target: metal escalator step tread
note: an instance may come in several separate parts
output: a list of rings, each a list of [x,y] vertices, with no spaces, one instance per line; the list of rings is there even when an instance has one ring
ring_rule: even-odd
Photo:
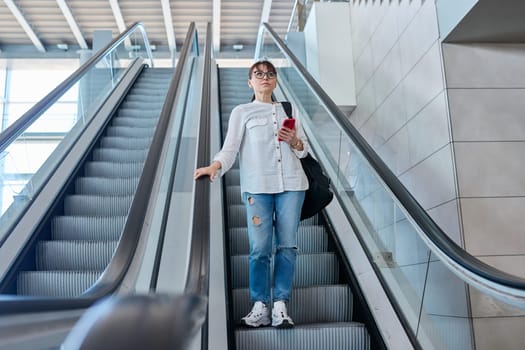
[[[143,162],[118,163],[112,162],[96,162],[87,162],[84,166],[84,174],[89,177],[113,177],[117,178],[136,177],[140,176],[142,172],[143,168]]]
[[[136,128],[153,128],[157,125],[158,121],[157,117],[146,118],[134,117],[118,116],[111,121],[112,125],[115,126],[138,127]]]
[[[345,322],[343,323],[334,323],[314,325],[305,325],[297,326],[291,329],[277,329],[273,327],[266,327],[254,329],[236,329],[235,336],[237,349],[263,350],[272,349],[303,350],[316,350],[320,349],[341,350],[366,350],[370,349],[370,337],[366,328],[363,324],[354,322]]]
[[[85,291],[94,284],[99,277],[102,271],[24,271],[19,273],[17,281],[17,295],[43,296],[60,297],[73,297],[81,295]]]
[[[56,216],[52,218],[51,227],[51,238],[55,240],[118,240],[121,234],[126,221],[126,216],[105,217],[81,216]]]
[[[237,167],[234,168],[229,170],[224,176],[225,178],[225,182],[227,186],[238,185],[240,185],[240,172],[237,165]]]
[[[98,148],[93,150],[93,160],[96,161],[119,162],[123,163],[138,162],[144,162],[146,158],[148,150],[130,150],[110,148]]]
[[[162,104],[158,102],[154,101],[148,101],[148,102],[132,100],[127,100],[122,102],[121,107],[121,108],[126,109],[139,109],[143,111],[158,109],[160,108],[158,107],[163,105]]]
[[[348,285],[322,285],[302,288],[293,288],[290,300],[287,306],[288,313],[294,321],[295,325],[328,322],[346,322],[352,319],[353,306],[351,290]],[[233,289],[233,320],[235,324],[239,324],[241,318],[245,316],[251,308],[252,304],[249,298],[249,288]]]
[[[226,187],[226,202],[227,206],[234,205],[238,205],[242,204],[242,198],[240,189],[240,185],[231,185]]]
[[[151,137],[142,138],[134,137],[135,138],[127,137],[109,136],[105,136],[100,139],[100,144],[102,148],[112,148],[130,150],[141,150],[148,149],[151,142]]]
[[[64,200],[64,215],[91,216],[99,216],[103,217],[112,216],[127,216],[132,200],[133,196],[100,196],[78,195],[67,195]]]
[[[295,273],[293,281],[293,286],[298,287],[304,287],[316,285],[338,284],[339,280],[339,268],[337,256],[333,253],[312,253],[310,254],[302,254],[297,256]],[[249,267],[247,255],[231,256],[231,284],[232,288],[246,288],[249,283]],[[273,271],[273,258],[272,260],[270,271]]]
[[[75,180],[75,193],[78,195],[85,195],[118,196],[133,195],[136,191],[137,186],[140,178],[138,177],[117,178],[113,177],[112,178],[98,177],[80,177]]]
[[[36,246],[36,264],[37,270],[58,270],[81,271],[100,271],[105,269],[109,263],[117,245],[118,241],[39,241]]]
[[[106,130],[106,135],[112,137],[129,137],[136,138],[134,137],[141,138],[151,138],[154,132],[154,128],[131,127],[129,126],[109,126]]]
[[[160,105],[155,108],[146,109],[138,108],[129,108],[123,107],[119,108],[117,114],[117,118],[127,117],[131,118],[144,119],[157,119],[160,115],[162,105]]]

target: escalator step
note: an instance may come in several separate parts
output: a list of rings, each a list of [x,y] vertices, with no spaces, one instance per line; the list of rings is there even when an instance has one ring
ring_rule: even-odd
[[[129,150],[110,148],[98,148],[93,150],[93,160],[96,161],[119,162],[123,163],[138,162],[144,162],[146,158],[148,150]]]
[[[363,324],[359,323],[350,322],[348,323],[333,323],[314,325],[297,326],[292,329],[276,329],[272,327],[267,327],[256,329],[239,329],[235,331],[235,336],[237,349],[263,350],[272,349],[303,350],[316,350],[320,349],[341,350],[365,350],[370,349],[370,340],[367,330]]]
[[[289,302],[287,306],[288,312],[296,325],[326,322],[346,322],[352,320],[352,294],[348,285],[326,285],[292,289],[292,294]],[[236,324],[240,324],[240,319],[248,313],[252,306],[249,297],[249,289],[233,289],[233,319]]]
[[[108,196],[99,196],[77,195],[70,195],[65,197],[64,202],[64,211],[65,215],[90,216],[126,216],[131,205],[133,196],[120,196],[116,197]]]
[[[126,137],[151,138],[154,132],[154,128],[127,127],[117,126],[111,126],[106,129],[106,135],[116,137],[114,136],[122,137]]]
[[[119,178],[132,177],[136,177],[141,175],[143,167],[143,162],[124,163],[104,162],[87,162],[84,167],[84,172],[86,176],[91,177],[114,177]]]
[[[227,186],[235,186],[235,185],[239,186],[240,184],[240,172],[238,168],[238,167],[234,169],[230,169],[224,176],[225,178],[225,182]]]
[[[155,108],[158,109],[158,106],[163,104],[165,97],[165,93],[163,94],[145,94],[140,92],[142,91],[136,91],[132,90],[126,97],[125,99],[126,101],[147,102],[155,102],[156,106]]]
[[[317,225],[311,226],[300,226],[298,230],[298,247],[300,252],[303,253],[326,252],[328,244],[328,238],[323,226]],[[229,235],[230,243],[230,251],[231,255],[245,255],[249,254],[249,245],[247,229],[247,228],[236,227],[229,230],[230,236]]]
[[[62,297],[72,297],[80,295],[97,281],[102,271],[23,271],[19,273],[17,281],[17,295],[43,296]]]
[[[65,270],[88,271],[103,271],[109,263],[117,245],[118,241],[107,241],[103,242],[89,241],[40,241],[36,246],[36,262],[38,270]]]
[[[155,117],[146,118],[142,118],[130,116],[129,117],[123,116],[119,116],[112,120],[112,125],[115,126],[137,127],[140,128],[153,128],[157,125],[158,119]]]
[[[301,254],[297,255],[296,266],[293,284],[296,287],[303,287],[317,285],[337,284],[339,281],[339,269],[337,257],[334,253],[315,253],[313,254]],[[231,280],[232,288],[247,288],[249,283],[249,267],[247,255],[231,256]],[[273,271],[273,264],[271,263],[270,271]]]
[[[51,235],[52,239],[61,240],[117,240],[119,239],[126,220],[126,216],[102,217],[97,217],[91,216],[87,217],[79,216],[56,216],[52,219],[51,228]]]
[[[238,205],[242,204],[242,198],[240,189],[240,185],[233,185],[231,186],[227,186],[226,191],[226,202],[227,206],[234,205]]]
[[[160,106],[156,106],[158,107],[154,109],[127,108],[119,108],[116,119],[124,117],[126,118],[149,119],[158,119],[161,111]]]
[[[112,195],[117,196],[132,195],[135,193],[140,177],[116,178],[86,177],[80,177],[75,180],[75,191],[77,195],[106,195],[104,196]]]
[[[143,150],[148,149],[151,142],[151,138],[147,137],[148,138],[141,138],[133,137],[135,138],[123,137],[110,136],[106,136],[101,138],[100,144],[102,148],[111,148],[131,150]]]

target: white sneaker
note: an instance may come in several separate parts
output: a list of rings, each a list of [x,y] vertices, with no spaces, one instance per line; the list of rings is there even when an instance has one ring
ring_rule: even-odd
[[[288,315],[286,305],[283,301],[277,301],[273,303],[272,316],[272,326],[279,328],[291,328],[295,325],[292,320]]]
[[[263,302],[257,301],[254,305],[249,314],[241,319],[241,324],[252,327],[266,326],[271,323],[270,318],[270,313],[268,308]]]

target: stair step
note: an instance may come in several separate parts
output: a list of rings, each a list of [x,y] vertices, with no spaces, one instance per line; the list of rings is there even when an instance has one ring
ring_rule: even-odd
[[[122,196],[127,195],[131,196],[135,193],[140,177],[114,178],[92,177],[80,177],[75,180],[75,190],[76,194],[81,195]]]
[[[155,119],[159,117],[161,110],[161,106],[158,106],[158,108],[152,109],[130,108],[119,108],[118,112],[117,113],[117,118],[125,117],[129,117],[143,119]]]
[[[96,282],[102,271],[23,271],[18,274],[17,283],[17,294],[22,295],[60,297],[72,297],[79,296]]]
[[[151,138],[149,137],[144,138],[132,137],[134,138],[126,137],[110,136],[106,136],[101,138],[100,144],[102,148],[113,148],[129,150],[141,150],[148,149],[151,142]]]
[[[255,329],[237,329],[235,332],[235,337],[237,349],[263,350],[272,349],[303,350],[317,350],[321,349],[340,350],[363,350],[370,349],[370,341],[368,333],[364,325],[360,323],[350,322],[343,323],[334,323],[297,326],[291,329],[278,329],[271,327],[266,327]]]
[[[106,136],[112,136],[133,138],[137,137],[138,138],[151,138],[154,132],[154,128],[149,128],[151,127],[145,128],[138,127],[122,126],[109,126],[106,130]]]
[[[101,217],[87,216],[56,216],[52,219],[51,228],[51,238],[55,240],[117,240],[119,239],[126,221],[126,216]]]
[[[133,196],[101,196],[79,195],[67,195],[64,200],[64,211],[65,215],[90,216],[100,216],[104,217],[111,216],[127,216],[132,200]]]
[[[140,176],[142,172],[143,166],[142,162],[123,163],[105,162],[96,161],[92,162],[87,162],[84,167],[84,174],[89,177],[113,177],[117,178],[136,177]]]
[[[98,148],[93,150],[93,161],[112,162],[128,163],[133,162],[144,162],[146,158],[148,150],[130,150],[110,148]]]
[[[109,263],[117,245],[117,241],[60,241],[40,241],[36,246],[36,262],[37,270],[66,270],[89,271],[101,271],[105,269]]]
[[[155,128],[158,122],[158,118],[139,118],[131,116],[128,117],[124,116],[119,116],[112,120],[112,125],[115,126],[136,127],[143,128]]]
[[[290,300],[287,306],[288,313],[296,325],[326,322],[344,322],[352,320],[353,301],[350,289],[347,285],[326,285],[301,288],[293,288]],[[233,290],[233,319],[236,325],[240,323],[240,319],[248,313],[252,306],[249,296],[249,290],[246,288]]]

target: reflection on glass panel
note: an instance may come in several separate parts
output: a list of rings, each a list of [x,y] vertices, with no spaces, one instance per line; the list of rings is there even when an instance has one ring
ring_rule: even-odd
[[[49,92],[65,79],[73,72],[73,68],[67,69],[55,69],[51,70],[43,68],[29,67],[31,68],[19,69],[14,69],[11,71],[9,92],[9,99],[13,102],[34,102],[38,101],[48,94]],[[75,99],[75,96],[71,96],[69,99]],[[37,84],[33,82],[40,82]]]
[[[76,141],[90,120],[121,79],[135,57],[146,57],[145,47],[142,35],[136,30],[137,35],[122,42],[87,71],[55,101],[50,106],[38,111],[27,112],[43,97],[65,80],[73,72],[61,69],[45,72],[36,67],[14,71],[11,77],[10,101],[6,101],[8,114],[4,116],[4,128],[11,124],[23,115],[33,118],[31,122],[12,143],[3,150],[0,166],[0,182],[2,215],[0,219],[0,241],[8,233],[10,226],[44,184]],[[44,82],[46,84],[31,84],[35,81]]]
[[[464,350],[473,349],[472,332],[472,321],[469,316],[467,285],[455,275],[439,260],[433,259],[429,266],[429,270],[427,280],[422,312],[418,334],[418,338],[424,349],[431,345],[437,348]]]
[[[50,133],[54,134],[61,133],[67,133],[74,126],[77,121],[77,113],[78,107],[76,103],[62,103],[58,102],[49,109],[45,116],[40,118],[28,128],[26,134],[33,133]]]
[[[2,196],[1,201],[2,199],[1,209],[3,213],[13,202],[19,196],[27,182],[27,180],[13,180],[1,179],[2,192]]]

